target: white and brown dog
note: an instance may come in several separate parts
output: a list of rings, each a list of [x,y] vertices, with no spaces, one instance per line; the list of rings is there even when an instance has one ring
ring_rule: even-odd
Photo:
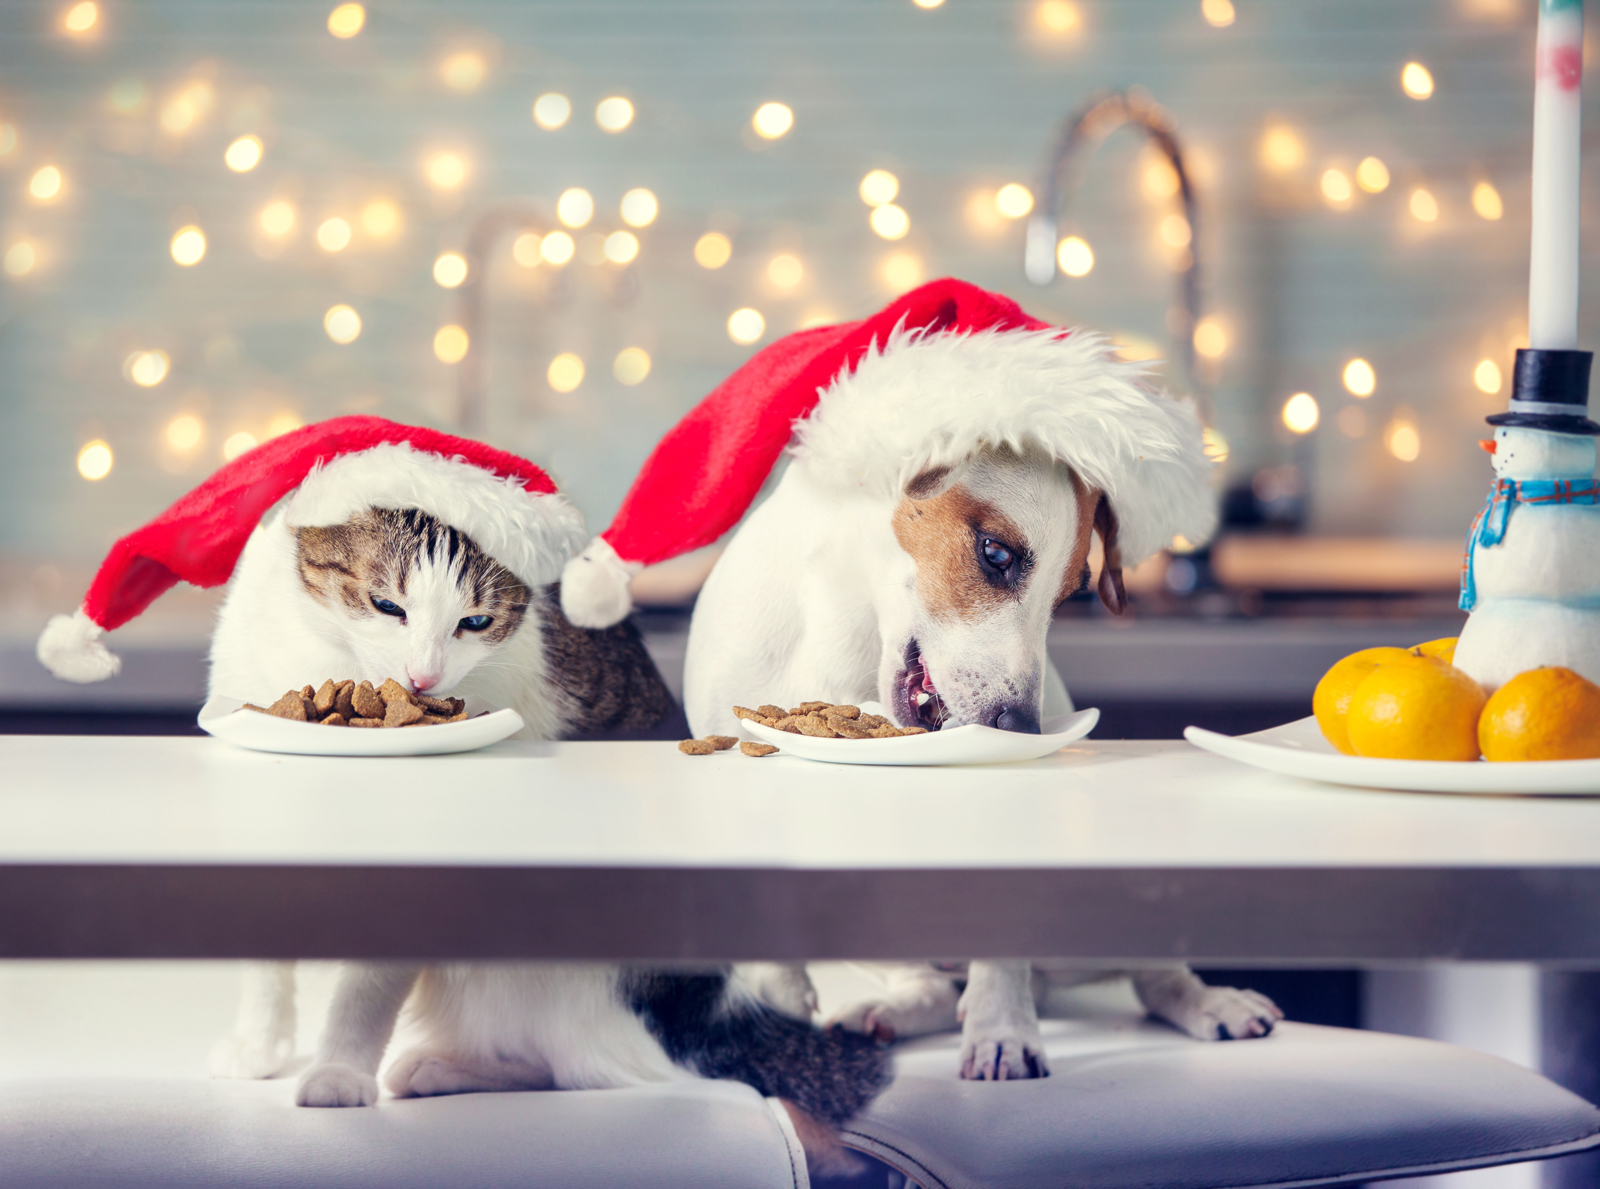
[[[685,669],[684,705],[695,734],[738,732],[732,706],[814,699],[881,702],[898,723],[936,728],[977,723],[1028,733],[1072,706],[1046,655],[1046,635],[1056,607],[1086,583],[1092,536],[1102,539],[1099,595],[1114,612],[1125,604],[1120,566],[1146,559],[1178,534],[1199,542],[1215,528],[1215,508],[1198,419],[1191,408],[1148,388],[1140,365],[1121,361],[1101,335],[1028,323],[969,328],[901,323],[830,379],[793,431],[792,462],[768,497],[735,532],[700,594],[691,626]],[[888,1039],[963,1026],[962,1074],[973,1079],[1027,1078],[1047,1073],[1034,996],[1046,980],[1096,978],[1065,963],[973,961],[964,971],[927,965],[892,969],[883,997],[842,1011],[833,1022]],[[1255,992],[1208,987],[1181,965],[1133,975],[1145,1008],[1201,1040],[1264,1036],[1282,1014]],[[759,984],[778,1007],[808,1015],[816,999],[798,967],[771,967]],[[603,538],[591,544],[578,568],[618,558]]]

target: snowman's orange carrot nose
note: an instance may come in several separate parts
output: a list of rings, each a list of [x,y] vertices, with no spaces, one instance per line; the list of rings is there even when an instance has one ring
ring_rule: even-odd
[[[1481,449],[1490,454],[1496,453],[1497,442],[1493,439],[1482,439],[1477,442]]]

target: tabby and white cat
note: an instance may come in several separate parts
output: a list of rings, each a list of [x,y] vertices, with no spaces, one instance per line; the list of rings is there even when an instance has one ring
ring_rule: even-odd
[[[522,714],[525,737],[556,738],[648,728],[676,709],[631,623],[596,632],[575,628],[561,615],[557,588],[531,589],[459,530],[420,510],[369,508],[340,525],[297,528],[271,516],[254,532],[239,562],[213,638],[210,691],[265,703],[289,689],[324,679],[402,680],[418,691],[478,697]],[[860,1109],[886,1080],[886,1060],[871,1041],[853,1034],[827,1033],[775,1010],[729,970],[684,975],[577,963],[439,967],[350,965],[343,972],[315,1062],[301,1080],[296,1100],[307,1106],[368,1106],[377,1099],[377,1073],[400,1009],[416,987],[413,1012],[425,1043],[393,1064],[387,1080],[395,1094],[419,1095],[516,1088],[600,1088],[664,1080],[687,1072],[744,1081],[766,1094],[792,1101],[811,1117],[836,1126]],[[260,1079],[282,1072],[294,1054],[294,964],[249,962],[237,1025],[212,1051],[214,1075]]]

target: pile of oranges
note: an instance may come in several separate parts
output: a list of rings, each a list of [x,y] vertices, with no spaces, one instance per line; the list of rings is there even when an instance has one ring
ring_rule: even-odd
[[[1363,650],[1338,661],[1320,680],[1313,698],[1314,714],[1325,737],[1343,754],[1399,759],[1520,761],[1600,758],[1600,687],[1568,668],[1543,666],[1517,675],[1489,696],[1474,679],[1452,665],[1455,638],[1427,642],[1408,649],[1384,647]]]

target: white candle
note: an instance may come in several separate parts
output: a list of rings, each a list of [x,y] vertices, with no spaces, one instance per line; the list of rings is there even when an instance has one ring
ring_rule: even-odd
[[[1580,107],[1582,60],[1582,0],[1540,0],[1536,55],[1536,79],[1532,181],[1532,230],[1529,303],[1529,343],[1534,349],[1576,349],[1579,282]]]

